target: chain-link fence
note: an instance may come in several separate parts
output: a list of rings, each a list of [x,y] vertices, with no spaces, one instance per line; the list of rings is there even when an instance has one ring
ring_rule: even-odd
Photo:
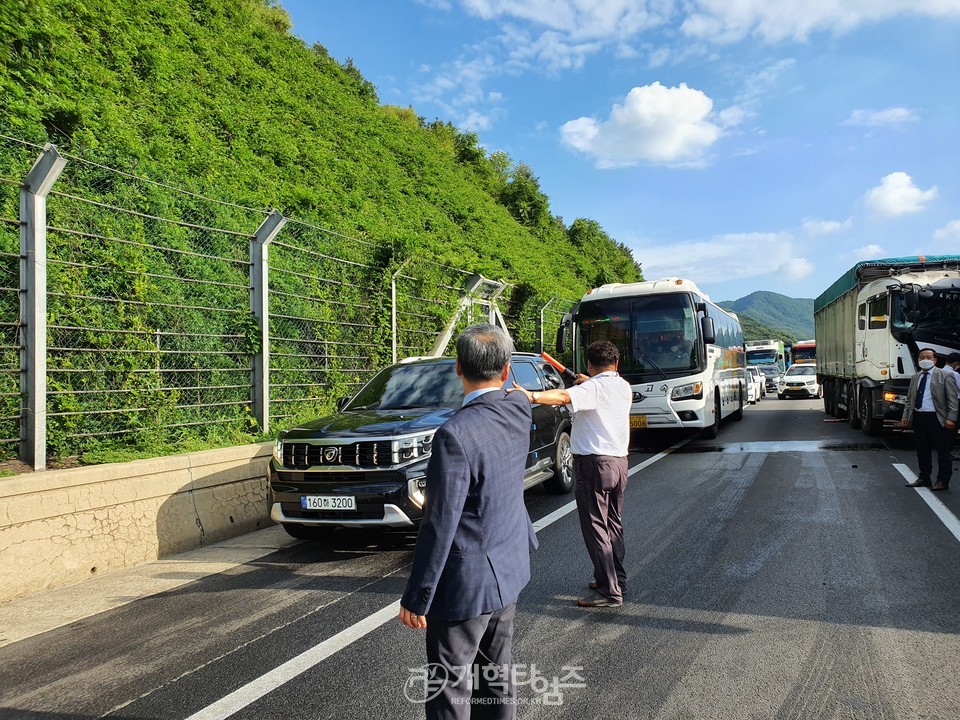
[[[500,306],[519,349],[540,349],[545,325],[554,329],[563,304],[502,281],[477,283],[477,274],[434,261],[420,252],[398,258],[392,242],[351,237],[299,220],[285,221],[275,213],[216,200],[161,183],[7,137],[0,138],[0,452],[15,453],[41,467],[47,454],[74,455],[113,444],[159,453],[177,449],[247,442],[269,425],[281,427],[329,413],[336,399],[350,394],[393,359],[439,352],[446,340],[469,323],[487,319]],[[50,158],[46,190],[39,191],[28,182]],[[31,223],[25,208],[43,207],[46,214]],[[273,233],[264,237],[264,228],[279,217]],[[39,338],[24,330],[44,328]]]

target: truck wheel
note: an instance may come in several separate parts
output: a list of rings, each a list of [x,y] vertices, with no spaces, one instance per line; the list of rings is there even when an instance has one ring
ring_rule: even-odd
[[[553,469],[554,475],[544,482],[544,489],[551,494],[567,494],[574,488],[573,465],[573,458],[569,433],[561,432],[556,444]]]
[[[854,429],[860,428],[860,422],[857,404],[858,401],[855,384],[851,382],[847,387],[848,396],[847,397],[847,417],[849,426]]]
[[[847,417],[847,411],[840,407],[841,394],[843,385],[840,381],[835,381],[833,384],[833,401],[834,415],[839,419],[843,419]]]
[[[718,436],[721,414],[721,408],[719,396],[715,396],[714,411],[714,422],[702,431],[702,436],[707,439],[714,439]]]
[[[833,395],[832,382],[825,380],[821,386],[825,413],[829,416],[834,416],[835,411],[833,407]]]
[[[875,418],[873,412],[873,403],[872,392],[868,389],[863,389],[860,394],[859,411],[859,415],[862,432],[868,436],[875,436],[881,433],[883,425],[882,418]]]
[[[336,527],[332,526],[312,526],[296,524],[285,524],[281,526],[291,537],[303,540],[314,540],[323,539],[330,536]]]

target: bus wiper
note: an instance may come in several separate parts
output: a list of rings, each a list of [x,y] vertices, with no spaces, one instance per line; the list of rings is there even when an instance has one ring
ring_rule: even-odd
[[[654,362],[644,350],[641,345],[637,344],[636,348],[639,352],[642,358],[645,358],[649,363],[660,375],[664,380],[669,379],[665,372]]]

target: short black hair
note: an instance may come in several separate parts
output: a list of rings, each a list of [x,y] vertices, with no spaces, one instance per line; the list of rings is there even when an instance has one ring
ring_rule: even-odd
[[[616,346],[611,341],[602,340],[591,343],[587,349],[587,359],[589,363],[595,367],[604,367],[613,366],[617,364],[619,360],[619,352]]]
[[[918,350],[917,357],[924,352],[929,352],[933,354],[935,359],[938,355],[937,352],[932,348],[926,347],[928,348],[921,348]]]
[[[509,361],[514,348],[512,340],[504,330],[491,324],[475,324],[464,329],[457,339],[457,357],[463,377],[473,381],[487,381],[499,378]]]
[[[956,352],[953,352],[946,356],[946,362],[949,363],[960,362],[960,353]]]

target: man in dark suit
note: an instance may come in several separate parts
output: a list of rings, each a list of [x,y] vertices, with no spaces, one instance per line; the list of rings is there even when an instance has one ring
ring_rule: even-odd
[[[502,387],[508,376],[513,343],[504,331],[492,325],[474,325],[464,330],[457,340],[457,371],[465,390],[464,404],[435,434],[428,468],[423,515],[409,579],[401,601],[400,620],[410,628],[425,628],[429,668],[428,689],[441,686],[438,693],[428,692],[427,718],[514,718],[516,710],[511,651],[516,600],[530,578],[529,551],[537,542],[523,499],[523,479],[532,419],[529,403],[521,394],[507,394]]]
[[[907,487],[929,487],[933,491],[947,491],[952,473],[951,451],[958,414],[958,394],[955,376],[936,367],[936,353],[931,349],[922,349],[918,355],[919,371],[911,378],[902,425],[913,427],[919,470],[919,476],[915,482],[909,483]],[[937,482],[931,485],[932,463],[932,452],[935,448],[938,455],[938,471]]]

